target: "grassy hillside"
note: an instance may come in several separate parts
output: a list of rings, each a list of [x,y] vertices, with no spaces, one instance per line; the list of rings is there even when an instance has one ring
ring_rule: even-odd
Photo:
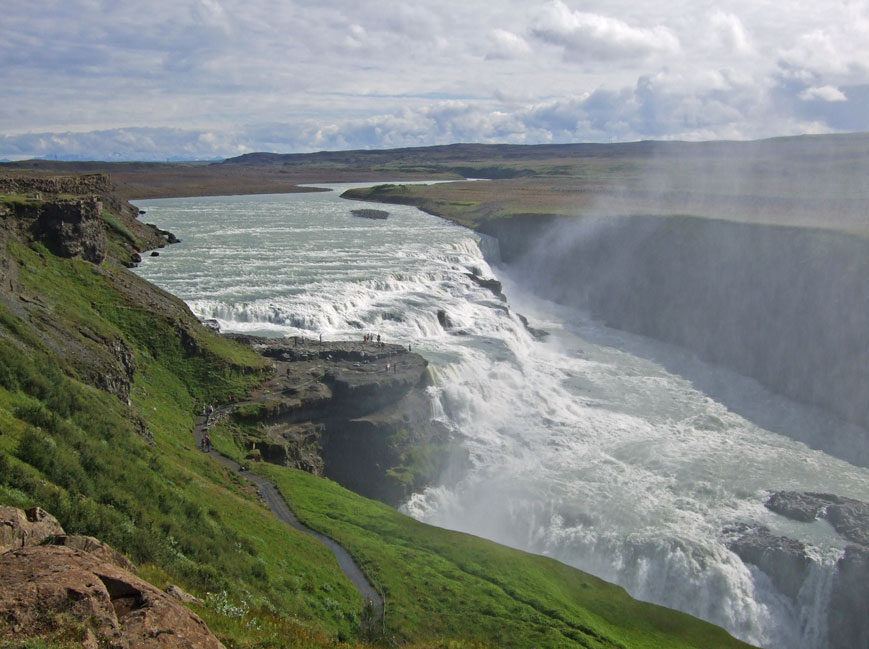
[[[318,647],[404,644],[413,647],[744,647],[717,628],[672,611],[634,601],[621,590],[553,561],[517,552],[475,538],[422,525],[381,504],[360,498],[323,479],[271,466],[263,466],[306,522],[344,544],[387,593],[386,635],[365,640],[357,635],[364,602],[340,571],[332,553],[312,539],[281,524],[265,509],[246,482],[194,448],[191,430],[203,401],[244,394],[270,374],[272,368],[263,358],[200,326],[180,301],[139,279],[110,256],[130,230],[119,215],[106,215],[110,257],[100,265],[57,257],[18,228],[9,213],[0,217],[2,256],[0,300],[0,503],[22,507],[38,505],[54,514],[68,532],[98,536],[132,558],[145,577],[161,588],[173,582],[207,601],[196,610],[228,647]],[[47,644],[0,640],[0,646],[77,646],[60,627]],[[114,376],[120,363],[132,371],[128,397]]]
[[[332,483],[322,481],[302,472],[262,464],[258,469],[273,479],[303,521],[345,544],[383,588],[387,601],[387,632],[404,642],[419,637],[454,637],[500,647],[578,647],[599,648],[622,647],[745,647],[723,631],[687,615],[631,599],[624,590],[554,560],[521,552],[469,535],[438,529],[418,522],[382,504],[364,499]]]

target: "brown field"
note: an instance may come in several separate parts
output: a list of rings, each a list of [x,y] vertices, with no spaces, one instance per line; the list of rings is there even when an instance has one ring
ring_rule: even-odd
[[[753,142],[644,142],[624,144],[518,145],[456,145],[376,151],[325,152],[309,154],[250,154],[215,164],[125,163],[28,161],[0,165],[0,173],[58,174],[108,172],[119,194],[131,200],[146,198],[311,191],[298,185],[334,182],[399,182],[403,180],[481,178],[489,180],[397,188],[366,195],[367,199],[415,204],[431,212],[475,228],[486,220],[518,214],[556,214],[570,216],[626,214],[688,214],[739,221],[833,229],[869,236],[869,134],[787,137]]]

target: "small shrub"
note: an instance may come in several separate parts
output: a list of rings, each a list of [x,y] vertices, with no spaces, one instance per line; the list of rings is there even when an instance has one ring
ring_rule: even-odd
[[[241,602],[241,604],[237,605],[230,601],[226,590],[216,592],[206,592],[205,605],[214,610],[221,615],[235,619],[242,619],[246,615],[248,608],[246,602]]]

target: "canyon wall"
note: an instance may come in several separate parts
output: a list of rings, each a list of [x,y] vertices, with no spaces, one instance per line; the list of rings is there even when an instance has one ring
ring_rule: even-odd
[[[869,241],[855,236],[817,229],[757,225],[682,216],[640,216],[576,219],[527,215],[487,223],[480,230],[499,239],[501,256],[538,295],[584,309],[608,325],[688,348],[704,359],[756,379],[779,394],[829,410],[848,422],[869,427],[869,401],[866,397],[869,368]]]

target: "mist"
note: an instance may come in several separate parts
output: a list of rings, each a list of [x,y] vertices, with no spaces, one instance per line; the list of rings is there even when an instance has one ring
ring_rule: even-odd
[[[618,411],[639,417],[621,424],[646,441],[609,444],[610,430],[597,430],[600,447],[583,447],[582,453],[613,454],[618,463],[629,446],[629,466],[677,477],[683,497],[703,502],[705,525],[682,522],[665,505],[675,485],[653,480],[641,499],[607,493],[605,510],[588,504],[601,496],[584,492],[585,503],[577,508],[526,480],[521,487],[495,475],[465,488],[463,514],[444,515],[443,523],[455,525],[457,520],[492,538],[556,556],[624,586],[635,596],[678,608],[721,624],[738,636],[762,646],[813,648],[860,646],[869,636],[865,621],[843,602],[865,602],[865,581],[852,558],[866,549],[834,534],[822,541],[808,528],[762,512],[762,502],[777,489],[834,493],[848,484],[866,486],[865,471],[850,483],[851,467],[869,467],[869,232],[867,191],[857,179],[869,172],[866,153],[845,143],[813,149],[808,138],[800,143],[730,143],[667,146],[631,171],[630,180],[601,192],[594,206],[574,216],[518,217],[496,229],[504,264],[495,271],[515,282],[510,301],[525,291],[528,313],[550,310],[582,333],[580,346],[561,350],[575,356],[591,345],[648,361],[636,395],[625,382]],[[680,391],[650,399],[649,383],[661,372],[717,407],[687,420],[684,403],[665,404],[656,399],[684,399]],[[779,435],[814,451],[795,464],[784,456],[755,464],[747,448]],[[747,504],[723,517],[722,511],[702,494],[704,474],[718,476],[714,486]],[[639,506],[666,512],[657,526],[622,509]],[[799,463],[816,464],[829,456],[844,461],[811,478]],[[722,469],[721,444],[732,444],[743,465]],[[763,560],[740,544],[747,539],[768,541]],[[703,449],[684,446],[685,425],[696,438]],[[803,555],[797,560],[784,549],[795,537]],[[537,493],[542,503],[528,510],[516,514]],[[733,414],[758,432],[745,436],[746,424],[727,419]],[[609,536],[613,528],[629,534],[624,540]],[[719,539],[719,544],[698,540],[697,534]],[[795,559],[811,569],[794,572]],[[496,504],[506,493],[510,507]],[[614,484],[595,485],[609,493]]]
[[[822,148],[813,151],[805,141],[796,152],[792,141],[777,149],[774,142],[685,146],[651,158],[628,184],[609,189],[592,210],[575,218],[555,218],[530,238],[525,228],[522,247],[514,250],[508,266],[534,294],[583,310],[612,327],[682,346],[705,360],[740,373],[789,398],[828,410],[843,421],[823,436],[808,439],[803,431],[773,422],[761,412],[744,412],[787,435],[866,467],[869,458],[865,428],[869,427],[869,281],[869,190],[851,180],[869,173],[869,157],[831,151],[826,140]]]

